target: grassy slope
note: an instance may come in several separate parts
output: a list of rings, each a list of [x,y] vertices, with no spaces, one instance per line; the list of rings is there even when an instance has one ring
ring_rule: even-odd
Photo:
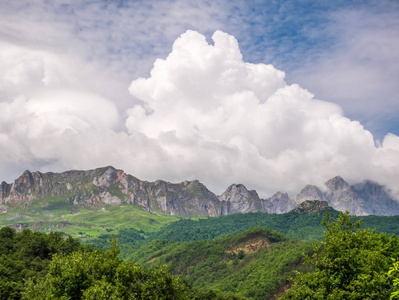
[[[79,210],[74,205],[56,197],[47,198],[45,203],[33,202],[31,206],[25,209],[18,207],[11,208],[5,213],[0,216],[0,222],[1,226],[12,226],[19,223],[24,227],[28,227],[34,230],[43,231],[59,231],[83,239],[93,238],[105,233],[117,233],[124,228],[132,228],[149,233],[157,231],[161,228],[180,219],[176,217],[160,214],[150,213],[139,208],[133,205],[123,205],[119,206],[107,205],[101,207],[85,207]]]

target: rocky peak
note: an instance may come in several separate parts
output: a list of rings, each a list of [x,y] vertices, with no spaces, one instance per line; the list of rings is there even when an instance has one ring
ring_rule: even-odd
[[[306,185],[301,191],[295,198],[294,201],[299,204],[306,200],[324,200],[325,197],[324,196],[322,192],[317,186],[313,185]]]
[[[350,185],[340,176],[337,176],[329,180],[325,183],[326,187],[332,192],[338,191],[342,191],[350,189]]]
[[[3,181],[0,186],[0,204],[2,204],[4,203],[4,199],[9,195],[11,189],[11,185]]]
[[[367,214],[382,215],[394,215],[398,214],[399,210],[399,202],[394,199],[390,196],[389,191],[383,186],[375,182],[368,180],[363,181],[363,182],[353,185],[352,188],[363,200],[367,209]]]
[[[252,212],[261,210],[261,205],[259,197],[255,190],[248,190],[244,185],[240,184],[231,184],[222,195],[218,196],[219,201],[229,202],[229,213],[248,212]]]
[[[293,210],[297,213],[310,215],[308,214],[318,213],[326,210],[330,207],[329,206],[327,201],[311,200],[306,200],[300,204]]]
[[[116,170],[115,168],[111,167],[107,167],[107,168],[104,173],[103,173],[99,176],[94,178],[93,183],[94,185],[99,186],[108,187],[112,184],[120,182],[125,178],[125,174],[124,171],[120,170]]]
[[[370,197],[388,197],[388,194],[384,186],[381,185],[375,182],[368,180],[363,181],[363,182],[353,185],[353,189],[358,192],[362,194],[366,195]]]
[[[249,192],[245,186],[241,184],[233,184],[229,186],[223,194],[218,197],[221,201],[230,201],[235,202],[241,198],[245,197],[246,198],[250,196],[249,193]]]
[[[15,180],[13,187],[13,191],[14,190],[20,193],[24,193],[29,191],[30,190],[31,190],[34,185],[34,179],[32,173],[28,170],[26,170],[19,178]]]
[[[283,193],[279,191],[270,198],[268,198],[272,201],[277,201],[282,199],[286,200],[289,199],[288,195],[287,193]]]
[[[287,212],[291,210],[295,207],[295,205],[294,201],[290,199],[287,193],[277,192],[277,193],[273,195],[273,196],[262,201],[263,203],[262,202],[263,211],[270,213],[282,213]]]

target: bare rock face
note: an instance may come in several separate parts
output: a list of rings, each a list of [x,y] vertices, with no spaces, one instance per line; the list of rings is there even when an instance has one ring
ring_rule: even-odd
[[[271,197],[264,200],[263,201],[263,207],[262,211],[264,212],[273,213],[279,214],[287,212],[293,209],[296,205],[294,201],[289,198],[287,193],[283,193],[279,192],[277,193]]]
[[[35,176],[36,178],[34,178],[31,172],[27,170],[12,184],[10,188],[4,189],[9,191],[6,193],[6,197],[3,199],[2,203],[8,203],[25,204],[30,202],[34,198],[33,193],[35,190],[35,180],[39,176]]]
[[[4,181],[3,181],[0,186],[0,204],[4,204],[5,200],[8,196],[10,193],[12,185],[7,183]]]
[[[309,215],[310,214],[323,212],[329,208],[328,202],[326,201],[312,200],[306,200],[297,206],[294,210],[296,212],[300,214],[305,214]]]
[[[328,189],[332,191],[346,191],[350,189],[350,185],[340,176],[337,176],[327,181],[325,184]]]
[[[352,186],[353,191],[362,198],[365,205],[364,209],[367,214],[378,215],[395,215],[399,214],[399,203],[390,197],[389,193],[385,187],[369,180],[361,182]]]
[[[325,183],[328,190],[326,193],[326,197],[329,203],[333,208],[337,210],[342,211],[349,210],[352,214],[361,215],[365,215],[369,214],[365,210],[365,202],[352,188],[342,177],[338,176],[330,180]]]
[[[120,170],[117,170],[112,167],[108,167],[104,173],[97,177],[94,177],[93,184],[97,186],[105,187],[109,187],[112,184],[116,184],[120,182],[125,188],[127,184],[127,182],[126,177],[124,171]]]
[[[300,203],[306,200],[316,200],[327,201],[331,207],[339,211],[344,211],[348,210],[351,214],[355,214],[360,216],[365,215],[385,215],[387,216],[399,214],[399,203],[390,196],[388,191],[382,186],[374,182],[368,181],[353,185],[348,184],[342,177],[337,176],[325,182],[326,190],[323,192],[318,188],[314,186],[306,186],[295,198],[296,203]]]
[[[227,189],[222,195],[218,196],[218,199],[223,202],[227,203],[227,214],[242,213],[261,211],[262,207],[261,201],[256,191],[251,190],[247,190],[245,186],[241,184],[233,184],[227,188]]]
[[[306,185],[301,191],[294,199],[295,203],[301,203],[306,200],[325,200],[325,195],[324,197],[323,193],[317,186],[313,185]]]
[[[174,184],[159,180],[154,184],[150,184],[146,190],[148,197],[148,202],[153,210],[161,211],[171,215],[194,216],[220,216],[222,213],[222,206],[216,195],[211,192],[201,183],[197,180],[191,181],[185,181],[178,184]]]
[[[348,184],[341,176],[335,177],[326,182],[324,191],[313,185],[308,185],[292,200],[287,193],[279,192],[267,199],[260,199],[256,191],[247,189],[243,184],[234,184],[228,187],[222,195],[217,196],[197,180],[172,183],[160,180],[153,182],[142,181],[110,166],[86,171],[69,171],[61,173],[46,173],[26,171],[11,184],[4,182],[0,183],[0,214],[6,212],[10,207],[19,206],[26,208],[30,207],[32,201],[37,201],[43,206],[50,205],[49,197],[56,197],[77,209],[87,206],[100,207],[104,205],[120,205],[125,204],[136,205],[144,210],[188,217],[201,217],[226,215],[236,213],[259,212],[276,213],[285,213],[295,208],[297,204],[312,200],[326,201],[334,209],[343,211],[348,210],[353,214],[362,215],[374,214],[379,215],[399,215],[399,203],[391,197],[386,188],[376,183],[368,181],[353,185]]]

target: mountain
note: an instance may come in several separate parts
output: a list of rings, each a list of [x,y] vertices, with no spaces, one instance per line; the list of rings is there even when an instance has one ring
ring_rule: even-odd
[[[337,176],[325,182],[325,188],[323,191],[317,187],[312,185],[307,185],[293,200],[298,204],[306,200],[318,200],[327,201],[328,205],[339,211],[344,211],[348,210],[351,214],[355,214],[360,216],[369,215],[383,215],[388,216],[399,215],[399,203],[392,197],[389,194],[385,187],[369,180],[353,185],[349,185],[341,176]]]
[[[223,209],[227,212],[227,203],[222,202],[202,184],[195,180],[190,182],[186,181],[179,184],[174,184],[159,180],[153,183],[140,180],[112,167],[107,167],[86,171],[69,171],[61,173],[46,173],[25,171],[13,184],[2,183],[0,189],[0,203],[4,209],[18,205],[28,208],[34,200],[40,200],[45,204],[53,198],[58,197],[68,204],[72,204],[78,209],[88,206],[94,207],[106,204],[116,205],[127,204],[134,204],[149,212],[159,211],[170,215],[199,216],[214,216],[223,214]]]
[[[25,171],[22,175],[11,184],[2,181],[0,188],[0,214],[5,213],[12,207],[20,207],[24,209],[33,208],[34,204],[39,202],[41,207],[50,207],[68,206],[77,211],[87,207],[100,208],[105,205],[134,205],[150,213],[163,213],[169,215],[192,217],[221,216],[230,214],[251,212],[284,213],[294,209],[297,205],[307,200],[318,200],[325,201],[334,209],[343,211],[348,210],[353,214],[362,215],[399,215],[399,203],[392,198],[384,187],[376,183],[368,181],[350,186],[340,175],[325,182],[325,188],[321,189],[312,185],[307,185],[297,196],[292,199],[285,193],[279,192],[266,199],[261,199],[255,190],[248,190],[243,184],[231,184],[223,194],[218,196],[213,193],[204,185],[197,180],[172,183],[160,180],[153,182],[142,181],[122,171],[109,166],[87,171],[69,171],[61,173],[46,173]]]

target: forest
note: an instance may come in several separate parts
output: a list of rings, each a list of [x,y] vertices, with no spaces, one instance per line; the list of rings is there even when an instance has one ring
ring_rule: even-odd
[[[352,216],[347,213],[332,214],[328,213],[322,216],[322,238],[317,242],[288,238],[289,228],[281,226],[285,234],[263,226],[256,226],[236,232],[242,228],[237,225],[228,230],[224,222],[236,222],[244,216],[231,216],[217,226],[217,219],[181,220],[149,237],[142,232],[135,230],[127,230],[118,237],[112,236],[107,240],[108,251],[91,245],[84,245],[74,238],[55,232],[48,233],[32,232],[29,228],[19,232],[7,227],[0,228],[0,299],[199,299],[399,299],[399,240],[396,235],[365,227],[363,220]],[[178,228],[184,228],[193,233],[188,241],[186,231],[179,233]],[[249,227],[259,221],[241,222]],[[98,245],[103,245],[105,238],[101,238]],[[211,222],[216,222],[212,231]],[[121,244],[125,247],[123,256]]]

